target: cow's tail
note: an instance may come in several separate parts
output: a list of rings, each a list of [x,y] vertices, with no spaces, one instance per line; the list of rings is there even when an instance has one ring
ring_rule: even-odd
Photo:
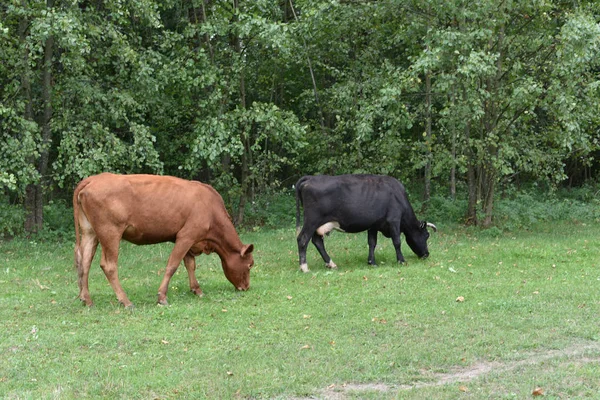
[[[296,232],[297,236],[299,235],[301,230],[300,213],[300,207],[302,204],[301,192],[303,184],[304,184],[307,179],[307,177],[301,177],[297,182],[295,186],[296,211]]]
[[[74,215],[75,235],[74,263],[75,268],[79,271],[81,267],[81,260],[80,237],[79,214],[80,210],[79,203],[79,195],[82,189],[83,189],[89,184],[89,180],[85,179],[78,184],[74,191],[73,198],[73,211]]]

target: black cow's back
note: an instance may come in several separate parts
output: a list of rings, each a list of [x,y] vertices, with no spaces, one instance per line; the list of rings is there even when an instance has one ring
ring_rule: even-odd
[[[336,176],[319,175],[315,176],[306,176],[300,179],[296,185],[297,201],[304,205],[305,223],[319,226],[331,221],[339,223],[341,229],[347,232],[360,232],[372,228],[383,228],[384,221],[395,220],[400,221],[403,213],[409,205],[406,199],[406,193],[401,183],[392,177],[375,175],[344,175]],[[299,210],[296,221],[299,228]]]

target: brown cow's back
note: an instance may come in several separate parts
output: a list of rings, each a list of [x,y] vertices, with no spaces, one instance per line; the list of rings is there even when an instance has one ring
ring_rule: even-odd
[[[99,226],[109,222],[122,228],[124,239],[137,244],[151,244],[175,240],[177,234],[187,223],[196,235],[205,235],[210,228],[216,213],[222,219],[226,213],[220,195],[209,186],[204,184],[167,176],[139,175],[119,175],[105,173],[93,177],[78,194],[79,203],[93,226]]]

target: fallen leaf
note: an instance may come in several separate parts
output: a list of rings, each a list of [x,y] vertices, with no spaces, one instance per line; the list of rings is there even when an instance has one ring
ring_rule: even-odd
[[[311,315],[304,314],[303,317],[305,319],[310,319],[311,317]]]
[[[458,389],[462,392],[468,392],[468,387],[467,387],[463,385],[460,385]]]
[[[222,312],[228,312],[228,310],[226,309],[222,309]]]
[[[292,299],[292,296],[287,296],[287,299],[290,300]]]
[[[305,349],[310,349],[310,345],[305,345],[300,348],[304,350]]]
[[[363,276],[363,280],[367,281],[369,279],[365,276]]]
[[[544,394],[544,390],[540,387],[538,387],[534,389],[532,393],[533,396],[543,396]]]
[[[465,300],[466,299],[462,296],[460,296],[456,298],[456,302],[464,302]]]
[[[162,341],[161,339],[161,343],[164,344],[169,344],[169,342],[168,341],[163,339]]]
[[[233,376],[234,375],[233,372],[229,371],[226,372],[228,376]]]

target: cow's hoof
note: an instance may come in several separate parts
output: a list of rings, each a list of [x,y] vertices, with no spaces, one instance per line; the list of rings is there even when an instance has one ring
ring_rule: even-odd
[[[375,267],[376,267],[379,265],[374,261],[369,260],[368,263],[368,265]]]
[[[157,304],[161,306],[167,306],[169,305],[167,300],[165,299],[161,300],[158,300]]]
[[[326,267],[332,269],[337,269],[337,265],[331,260],[330,262],[326,264]]]
[[[87,301],[89,300],[80,299],[81,303],[85,306],[89,308],[94,306],[93,302],[91,300]]]
[[[92,307],[93,305],[93,303],[91,299],[90,298],[86,298],[79,296],[78,296],[74,298],[74,301],[78,299],[79,300],[80,300],[82,304],[88,307]]]
[[[202,296],[204,295],[201,289],[193,289],[191,290],[196,296],[200,297],[204,297]]]
[[[309,269],[306,263],[305,264],[301,264],[300,266],[300,270],[305,273],[309,272]]]
[[[124,307],[126,309],[124,310],[133,311],[135,309],[135,305],[132,303]]]

